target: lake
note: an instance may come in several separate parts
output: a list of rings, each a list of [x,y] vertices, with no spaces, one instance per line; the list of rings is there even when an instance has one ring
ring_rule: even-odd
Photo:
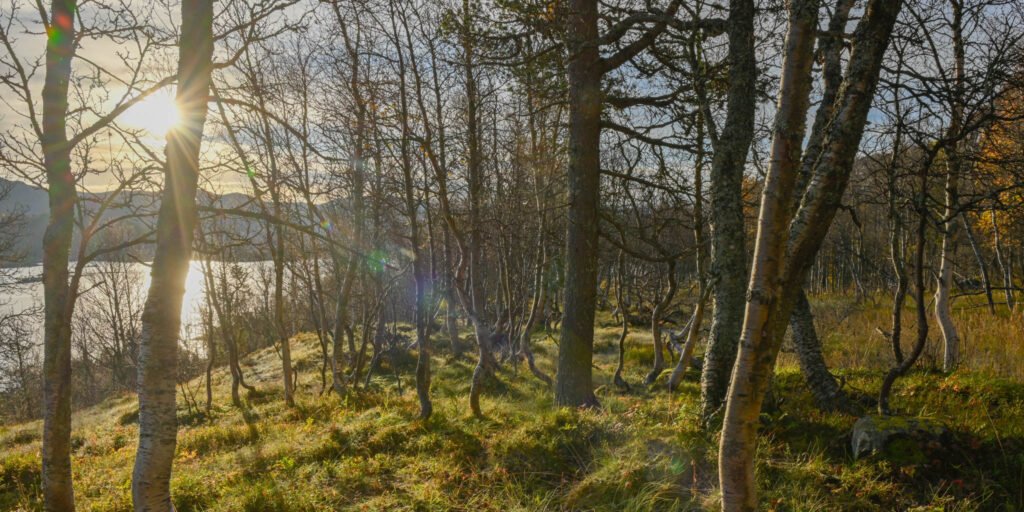
[[[42,265],[9,269],[6,276],[0,277],[0,279],[19,283],[0,292],[0,308],[6,311],[23,311],[36,305],[41,309],[43,304]],[[200,319],[200,309],[204,297],[203,270],[200,262],[192,261],[187,279],[182,312],[182,327],[184,333],[188,326],[198,327]],[[149,265],[144,263],[131,263],[132,269],[141,277],[140,290],[140,299],[144,300],[151,278]],[[35,337],[40,344],[42,343],[42,315],[40,314],[34,329]],[[96,266],[101,263],[93,263],[86,267],[82,288],[85,291],[88,274],[96,271]],[[256,261],[240,263],[246,266],[256,266],[269,264],[269,262]],[[199,329],[193,328],[191,333],[197,333]],[[249,275],[255,277],[256,273],[252,271]],[[214,265],[223,264],[214,261]]]

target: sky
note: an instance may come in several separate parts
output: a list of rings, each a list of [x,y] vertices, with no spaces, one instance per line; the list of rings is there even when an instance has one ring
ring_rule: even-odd
[[[73,65],[73,77],[82,87],[71,92],[70,110],[85,106],[94,111],[82,115],[82,124],[86,125],[113,109],[125,96],[133,76],[141,78],[138,88],[146,87],[173,72],[177,54],[176,48],[163,46],[152,41],[148,47],[134,39],[118,40],[109,36],[81,37]],[[0,24],[7,33],[15,57],[31,76],[29,83],[37,119],[41,110],[41,95],[45,71],[42,65],[45,52],[46,39],[38,10],[28,3],[15,0],[0,4]],[[124,128],[139,131],[140,140],[155,154],[162,155],[165,134],[173,126],[178,116],[172,86],[160,90],[122,114],[117,124]],[[176,2],[125,0],[135,18],[126,22],[156,26],[155,33],[165,41],[174,41],[177,24]],[[102,135],[91,155],[90,167],[98,171],[87,176],[83,182],[85,189],[95,192],[106,190],[117,185],[108,172],[102,172],[117,155],[123,156],[127,153],[120,138],[111,137],[109,131]],[[28,105],[9,88],[0,88],[0,133],[16,136],[34,137],[29,128]],[[76,20],[76,28],[110,26],[111,14],[100,10],[95,3],[86,3]],[[243,186],[240,178],[214,176],[210,186],[221,191],[237,191]],[[0,76],[10,74],[14,60],[7,48],[0,47]],[[73,137],[80,129],[69,122],[68,136]],[[8,169],[0,169],[0,176],[17,179]],[[133,75],[134,67],[139,67],[141,73]]]

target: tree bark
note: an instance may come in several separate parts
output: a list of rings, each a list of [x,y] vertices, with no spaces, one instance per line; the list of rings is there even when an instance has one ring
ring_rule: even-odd
[[[964,227],[964,232],[967,237],[980,271],[989,312],[995,315],[995,306],[992,285],[988,266],[982,253],[980,245],[975,235],[968,216],[965,212],[961,212],[960,216]]]
[[[692,362],[696,345],[699,339],[700,328],[703,321],[704,311],[710,292],[707,282],[700,285],[704,288],[701,292],[693,313],[684,331],[686,336],[685,341],[676,365],[669,379],[668,386],[669,391],[675,391],[681,383],[686,370]]]
[[[823,356],[821,344],[815,328],[813,315],[805,292],[801,290],[798,295],[790,321],[793,342],[802,372],[819,408],[826,411],[841,411],[852,412],[854,408],[849,398],[829,370]]]
[[[142,318],[139,363],[139,440],[132,481],[132,494],[135,511],[174,511],[170,495],[170,479],[176,443],[176,401],[175,390],[181,310],[192,247],[193,233],[197,218],[195,199],[199,174],[199,154],[206,117],[212,70],[213,35],[212,30],[213,0],[183,0],[179,49],[177,102],[182,116],[181,124],[167,135],[164,189],[157,224],[157,247],[151,273],[152,279]]]
[[[747,277],[746,246],[742,196],[744,170],[754,131],[755,95],[757,72],[754,44],[754,20],[756,12],[753,0],[731,0],[729,4],[728,28],[729,64],[726,120],[717,143],[710,173],[711,276],[710,282],[714,283],[712,322],[701,377],[701,415],[705,425],[710,426],[724,402],[742,325]]]
[[[961,152],[962,142],[953,144],[947,151],[943,225],[941,259],[936,285],[934,313],[943,339],[943,370],[949,372],[954,370],[959,361],[959,350],[960,340],[958,331],[953,321],[951,308],[952,280],[958,226],[956,220],[959,208],[959,183],[963,165]],[[964,122],[964,85],[965,54],[962,25],[963,17],[961,3],[957,0],[951,2],[953,12],[952,27],[955,76],[952,117],[948,133],[954,137],[959,135]]]
[[[993,244],[997,262],[1003,277],[1004,294],[1008,310],[1012,313],[1015,306],[1015,299],[1013,291],[1012,264],[1008,264],[1007,260],[1004,259],[1000,234],[998,220],[995,208],[991,208],[990,212],[993,228]]]
[[[43,91],[42,145],[48,188],[50,215],[43,242],[44,330],[42,476],[44,506],[47,511],[71,511],[75,508],[71,473],[71,320],[75,301],[69,285],[69,261],[74,222],[74,210],[77,203],[76,182],[71,170],[70,147],[66,131],[66,120],[68,108],[68,90],[76,36],[74,26],[76,0],[53,0],[46,49],[46,73]]]
[[[720,443],[719,474],[723,497],[723,510],[753,511],[757,505],[754,466],[758,421],[763,400],[771,380],[782,337],[796,301],[796,296],[834,218],[849,179],[876,87],[883,57],[902,2],[890,0],[870,0],[855,33],[842,97],[836,108],[823,151],[819,155],[799,208],[793,216],[790,212],[808,102],[813,43],[817,23],[818,1],[791,2],[790,32],[787,38],[770,168],[764,187],[752,275],[740,349],[732,376]]]
[[[621,315],[621,329],[617,344],[618,348],[617,366],[613,378],[613,383],[617,386],[624,390],[629,391],[630,387],[622,375],[624,370],[625,358],[625,341],[628,335],[629,325],[629,320],[628,307],[625,303],[623,289],[626,281],[625,264],[625,252],[621,250],[618,252],[616,272],[617,280],[615,296],[616,300],[616,307]]]
[[[555,401],[559,406],[580,407],[596,407],[598,403],[593,391],[592,364],[598,257],[598,218],[600,171],[600,127],[603,98],[601,87],[602,74],[598,41],[598,2],[594,0],[571,0],[568,21],[570,59],[568,63],[569,115],[568,181],[569,203],[567,226],[564,311],[558,352]]]
[[[890,227],[889,245],[890,259],[896,279],[896,285],[891,313],[891,323],[890,344],[892,353],[897,364],[903,363],[902,340],[902,313],[906,298],[908,281],[905,262],[905,243],[901,243],[903,229],[897,205],[897,171],[901,156],[903,128],[902,112],[898,103],[896,107],[897,125],[894,139],[893,150],[887,170],[887,184],[888,206],[887,214]],[[899,79],[899,71],[897,71],[897,82]]]
[[[683,347],[676,365],[668,380],[668,391],[674,391],[681,382],[684,374],[691,361],[699,336],[700,329],[703,322],[704,310],[709,290],[705,272],[706,258],[704,248],[703,177],[703,170],[705,158],[705,122],[703,110],[698,110],[697,115],[696,137],[697,143],[696,161],[694,173],[694,181],[693,230],[696,249],[695,258],[699,298],[687,327],[684,331],[686,335]]]
[[[677,286],[677,282],[675,274],[676,268],[676,260],[671,260],[668,265],[668,275],[669,287],[662,299],[655,307],[652,313],[651,327],[654,350],[654,364],[652,369],[647,375],[645,379],[645,384],[649,386],[653,384],[665,369],[664,352],[665,347],[662,338],[662,331],[661,327],[662,319],[665,310],[669,308],[676,292]]]
[[[887,374],[883,380],[879,393],[878,406],[879,414],[887,415],[891,413],[889,398],[894,384],[896,380],[910,370],[920,356],[927,342],[928,328],[925,299],[924,254],[926,242],[925,236],[928,221],[927,200],[928,171],[932,164],[935,155],[934,150],[919,169],[918,176],[920,186],[919,197],[916,205],[919,217],[916,232],[916,248],[914,273],[916,293],[917,338],[914,346],[909,356],[904,359],[897,359],[896,364]]]
[[[408,102],[405,53],[399,41],[399,33],[396,23],[395,3],[391,3],[392,25],[396,45],[399,86],[399,120],[401,129],[400,154],[402,171],[405,213],[409,223],[409,241],[411,246],[414,287],[414,319],[416,331],[417,360],[416,373],[416,389],[420,407],[419,418],[425,420],[432,415],[432,405],[429,393],[431,381],[428,322],[429,314],[427,305],[428,269],[423,255],[421,225],[419,218],[420,202],[417,198],[410,144],[412,137],[410,122],[411,113]]]
[[[784,331],[792,304],[786,305],[780,276],[783,270],[793,192],[796,186],[810,94],[819,0],[795,0],[789,4],[789,28],[786,38],[769,170],[764,183],[748,297],[739,350],[728,394],[719,453],[719,471],[723,511],[753,511],[758,509],[754,465],[757,428],[762,404],[773,374],[775,358],[769,347]]]
[[[539,313],[543,311],[546,300],[546,286],[544,275],[547,262],[547,248],[545,243],[546,221],[546,215],[543,211],[543,203],[540,199],[541,192],[538,185],[538,205],[541,209],[538,235],[537,254],[533,287],[534,291],[534,298],[529,314],[522,331],[519,348],[532,374],[544,383],[549,389],[553,384],[552,379],[537,366],[530,346],[532,335]]]
[[[364,188],[366,179],[365,167],[368,120],[368,102],[364,95],[360,72],[360,55],[357,41],[350,36],[347,23],[338,2],[332,2],[333,11],[342,33],[346,51],[351,63],[349,86],[355,109],[355,125],[352,135],[352,151],[349,164],[352,187],[353,242],[357,251],[364,250],[365,210]],[[335,326],[332,337],[332,354],[331,359],[333,388],[340,396],[344,387],[344,378],[341,337],[343,328],[350,324],[349,314],[351,294],[360,264],[360,258],[351,255],[345,268],[343,284],[338,294],[335,315]],[[350,343],[351,358],[355,357],[353,343]],[[341,258],[333,248],[335,259],[340,263]]]
[[[281,351],[284,397],[286,405],[290,407],[294,407],[294,383],[293,374],[294,370],[291,363],[291,356],[289,335],[286,329],[284,311],[284,272],[285,268],[284,231],[279,225],[274,228],[275,233],[273,255],[274,253],[274,319],[275,331]],[[280,218],[280,208],[278,202],[275,198],[275,218]]]

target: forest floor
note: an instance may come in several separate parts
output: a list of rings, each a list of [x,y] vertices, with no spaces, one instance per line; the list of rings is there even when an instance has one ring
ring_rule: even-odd
[[[470,415],[467,396],[473,364],[470,359],[450,360],[440,338],[433,362],[433,415],[428,422],[418,421],[413,379],[414,356],[408,355],[397,362],[403,393],[398,392],[395,375],[386,361],[369,388],[341,397],[320,392],[319,347],[313,335],[293,338],[293,353],[301,374],[296,408],[286,408],[281,394],[279,358],[272,348],[253,354],[243,362],[247,381],[258,386],[241,410],[230,406],[228,373],[223,367],[214,372],[214,409],[209,416],[188,408],[179,396],[179,432],[172,491],[177,511],[433,510],[496,511],[575,510],[630,511],[715,509],[717,435],[699,429],[697,372],[692,370],[678,393],[664,391],[664,374],[656,387],[647,390],[640,383],[651,361],[650,332],[639,330],[628,336],[627,379],[634,387],[626,393],[611,386],[619,327],[606,324],[597,331],[595,365],[600,411],[555,410],[550,392],[524,368],[503,370],[484,392],[482,420]],[[950,375],[919,369],[897,384],[892,404],[906,414],[937,419],[950,429],[951,437],[922,459],[896,461],[877,456],[853,460],[849,432],[857,417],[817,411],[790,356],[783,354],[775,384],[779,407],[763,417],[757,472],[764,510],[1024,510],[1024,386],[1018,378],[995,377],[992,371],[965,369]],[[134,395],[126,395],[76,413],[74,428],[74,481],[79,510],[130,511],[130,476],[137,439],[137,403]],[[40,510],[40,422],[0,427],[0,510]],[[846,315],[823,337],[831,360],[883,343],[864,326],[875,320],[850,320]],[[883,368],[837,370],[849,390],[876,393]],[[554,340],[538,333],[533,344],[541,367],[552,374]],[[202,404],[202,381],[189,384]],[[850,329],[863,331],[861,338],[848,335]]]

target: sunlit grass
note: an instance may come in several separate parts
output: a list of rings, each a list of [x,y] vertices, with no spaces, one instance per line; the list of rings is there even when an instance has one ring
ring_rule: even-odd
[[[411,358],[402,360],[402,395],[386,362],[369,388],[343,396],[320,395],[319,346],[310,334],[295,337],[293,356],[303,370],[295,409],[283,406],[278,357],[272,348],[252,355],[243,364],[248,380],[259,388],[242,411],[230,406],[229,377],[222,368],[214,372],[215,407],[210,418],[180,409],[181,426],[172,489],[178,511],[399,510],[533,511],[538,510],[697,510],[717,507],[716,434],[704,434],[698,426],[699,387],[693,370],[677,394],[664,392],[664,376],[655,389],[639,385],[651,362],[650,333],[636,328],[628,339],[627,377],[633,392],[622,393],[609,383],[615,363],[618,327],[601,317],[596,341],[595,376],[601,411],[555,410],[549,391],[524,368],[501,370],[499,383],[488,383],[483,402],[484,420],[471,417],[466,399],[473,361],[450,361],[439,338],[434,359],[434,417],[418,422]],[[1010,510],[1024,506],[1019,484],[1024,481],[1024,386],[989,375],[1001,371],[992,361],[970,359],[986,353],[969,345],[964,370],[950,376],[918,370],[899,383],[892,404],[902,412],[942,419],[955,435],[954,449],[939,464],[907,468],[876,458],[852,461],[847,434],[856,417],[817,411],[788,355],[784,357],[776,383],[780,409],[763,417],[758,476],[765,510],[903,510],[922,505],[948,510]],[[75,414],[75,487],[80,510],[130,511],[130,475],[137,441],[135,397],[124,395]],[[839,372],[850,389],[877,391],[887,347],[872,329],[887,316],[885,305],[859,306],[846,315],[842,299],[815,300],[830,362],[851,367]],[[39,422],[0,428],[0,510],[39,510]],[[996,347],[995,323],[975,318],[989,313],[976,309],[957,312],[967,317],[964,328],[976,346]],[[533,342],[540,366],[553,374],[554,340],[538,333]]]
[[[812,304],[817,327],[829,365],[838,368],[871,369],[882,371],[894,364],[889,343],[880,331],[891,332],[891,297],[878,295],[857,303],[851,295],[813,297]],[[1007,378],[1024,381],[1024,344],[1014,341],[1024,339],[1024,315],[1020,310],[1012,314],[1004,304],[997,304],[995,314],[990,313],[984,296],[958,297],[953,303],[953,314],[961,339],[961,368]],[[928,295],[927,307],[929,327],[929,340],[920,362],[922,366],[930,368],[941,367],[942,351],[939,331],[934,318],[932,297]],[[903,311],[902,345],[908,353],[917,335],[916,305],[909,297]],[[784,365],[796,365],[795,357],[784,351],[780,359]]]

